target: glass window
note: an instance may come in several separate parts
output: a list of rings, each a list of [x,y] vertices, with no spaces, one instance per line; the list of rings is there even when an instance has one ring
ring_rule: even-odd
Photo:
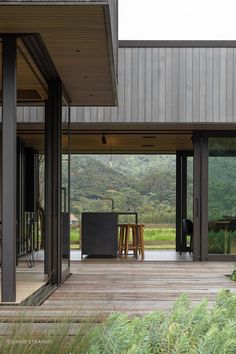
[[[63,99],[62,110],[62,153],[61,157],[62,161],[61,200],[61,218],[62,222],[61,224],[62,248],[61,246],[62,254],[62,278],[64,278],[68,275],[70,264],[70,123],[69,108]]]
[[[208,231],[208,253],[213,254],[236,254],[236,138],[218,138],[209,138],[209,161],[208,202]]]

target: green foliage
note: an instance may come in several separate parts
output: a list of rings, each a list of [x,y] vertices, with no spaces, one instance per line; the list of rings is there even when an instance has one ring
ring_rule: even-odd
[[[225,252],[229,254],[232,253],[233,249],[234,248],[232,248],[236,240],[236,231],[230,231],[220,230],[218,231],[209,231],[208,236],[208,250],[210,254],[224,254]],[[227,239],[229,239],[227,246],[225,246],[226,240]]]
[[[157,249],[175,249],[175,247],[176,231],[174,227],[162,227],[158,228],[145,228],[144,231],[144,237],[145,249],[150,249],[148,250]],[[72,249],[79,249],[80,247],[79,242],[80,244],[80,230],[78,229],[71,229],[70,237]]]
[[[174,227],[162,227],[160,228],[148,228],[144,229],[144,240],[147,241],[153,241],[157,242],[164,241],[171,242],[175,242],[176,236],[176,231]]]
[[[209,160],[209,219],[214,220],[221,219],[224,215],[235,216],[236,214],[235,202],[236,188],[235,179],[236,181],[236,161],[235,157],[219,156],[221,157],[210,157]]]
[[[211,254],[224,254],[225,246],[225,234],[224,236],[225,231],[223,230],[217,232],[211,231],[208,234],[208,252]]]
[[[112,169],[109,165],[110,155],[71,155],[71,200],[72,212],[79,217],[82,211],[103,211],[111,210],[111,203],[100,199],[100,197],[112,197],[115,202],[115,206],[117,210],[137,210],[140,216],[140,220],[145,223],[175,223],[176,167],[176,157],[173,155],[112,155]],[[209,220],[217,220],[222,219],[225,215],[236,216],[235,198],[236,192],[236,159],[233,157],[222,156],[218,157],[212,156],[209,159]],[[188,218],[192,219],[193,177],[193,159],[189,156],[187,167],[188,177],[187,194]],[[63,174],[64,180],[67,176],[66,169]]]
[[[70,240],[71,244],[74,244],[79,243],[80,239],[80,229],[76,229],[78,228],[74,229],[71,229],[70,234]]]
[[[231,276],[230,276],[232,280],[236,282],[236,265],[235,263],[234,269]]]
[[[175,242],[175,236],[176,230],[175,232],[175,227],[161,227],[159,228],[145,228],[144,231],[144,237],[145,241],[153,241],[158,242],[160,241]],[[79,228],[75,229],[71,229],[71,234],[70,232],[71,238],[71,243],[74,243],[79,242],[80,238],[80,232]]]
[[[112,155],[112,169],[109,165],[110,156],[106,155],[72,155],[71,160],[71,209],[73,213],[80,217],[81,213],[87,211],[107,211],[111,210],[111,202],[106,200],[102,200],[101,197],[109,197],[114,199],[116,210],[125,211],[138,211],[139,215],[140,221],[144,223],[175,223],[175,163],[175,156],[149,155]]]
[[[54,330],[41,334],[31,331],[25,332],[25,329],[17,330],[13,328],[12,333],[7,336],[0,337],[0,349],[3,354],[11,353],[18,354],[24,353],[47,354],[61,353],[106,354],[217,354],[236,354],[236,294],[223,289],[218,295],[214,306],[210,310],[206,300],[193,307],[187,295],[182,294],[168,313],[160,311],[141,317],[130,318],[124,314],[113,314],[100,325],[85,324],[87,331],[80,330],[73,336],[68,336],[72,324],[69,320],[54,326]],[[46,344],[32,344],[32,340],[49,340]],[[24,338],[27,342],[23,344],[13,343],[20,338]]]

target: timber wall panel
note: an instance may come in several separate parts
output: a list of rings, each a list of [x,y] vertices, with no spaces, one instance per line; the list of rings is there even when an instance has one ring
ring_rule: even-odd
[[[132,122],[155,123],[163,122],[174,123],[236,123],[236,48],[145,48],[119,48],[118,83],[118,97],[119,103],[118,107],[72,107],[71,119],[73,123],[97,123],[101,122],[120,123]],[[29,118],[29,122],[40,121],[40,113],[36,113],[33,108],[26,108],[24,122]],[[23,118],[22,113],[18,116],[18,121]]]
[[[110,108],[110,113],[104,114],[99,107],[89,108],[93,113],[100,109],[99,120],[95,112],[90,122],[143,122],[204,123],[225,123],[236,122],[236,111],[234,107],[236,98],[236,48],[119,48],[119,81],[118,92],[119,106]],[[86,107],[76,115],[76,122],[87,122],[85,117]]]

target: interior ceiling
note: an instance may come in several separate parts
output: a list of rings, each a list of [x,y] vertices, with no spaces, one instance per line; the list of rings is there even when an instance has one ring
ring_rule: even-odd
[[[189,132],[170,133],[166,132],[158,133],[115,133],[104,134],[105,138],[106,144],[102,144],[102,134],[93,133],[95,134],[84,133],[82,134],[72,130],[71,139],[71,152],[74,153],[150,153],[174,153],[181,150],[185,151],[189,151],[193,150],[192,138],[192,134]],[[43,152],[44,140],[44,134],[39,132],[30,133],[24,132],[19,132],[18,135],[26,144],[26,146],[34,148],[39,151]],[[68,144],[68,137],[65,133],[62,137],[63,150],[66,151]]]
[[[47,84],[35,65],[32,60],[22,42],[19,39],[17,42],[17,97],[18,103],[42,103],[47,97]],[[2,98],[2,67],[1,63],[2,53],[2,46],[0,42],[0,101]]]
[[[0,5],[0,33],[39,33],[43,40],[52,59],[66,90],[69,94],[73,105],[78,105],[87,106],[93,105],[97,106],[102,105],[107,106],[115,104],[114,90],[111,72],[110,55],[108,47],[108,40],[109,32],[106,26],[104,6],[80,5],[75,6],[71,5],[25,5],[21,6],[17,5]],[[19,76],[22,69],[22,77],[27,77],[27,71],[23,63],[19,62]],[[27,87],[27,82],[22,83],[23,87]]]

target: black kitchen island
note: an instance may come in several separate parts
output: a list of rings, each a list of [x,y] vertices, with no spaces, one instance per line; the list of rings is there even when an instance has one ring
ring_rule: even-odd
[[[82,212],[81,229],[81,257],[83,258],[84,255],[89,256],[100,257],[105,256],[116,257],[118,249],[118,231],[119,215],[131,215],[135,216],[135,223],[138,224],[138,213],[134,212]]]
[[[82,214],[81,231],[81,256],[85,255],[90,256],[110,256],[117,257],[118,241],[118,213],[114,212],[86,212]]]

